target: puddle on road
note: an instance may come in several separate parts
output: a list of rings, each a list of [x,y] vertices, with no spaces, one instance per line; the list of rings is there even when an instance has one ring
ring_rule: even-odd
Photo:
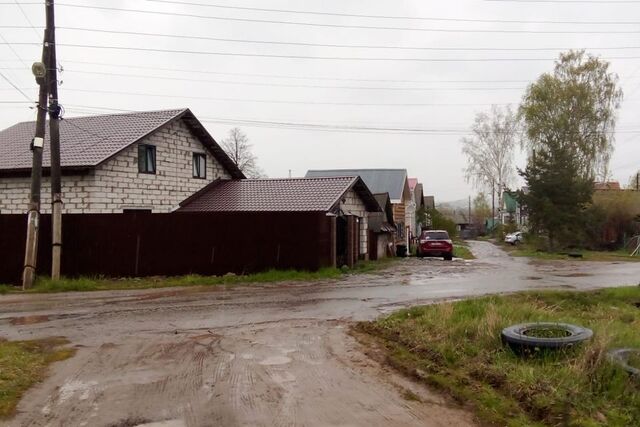
[[[561,274],[556,274],[553,276],[560,277],[573,278],[573,277],[577,278],[578,277],[588,277],[593,276],[593,274],[576,272],[575,273]]]
[[[10,320],[10,325],[28,325],[46,322],[50,320],[48,315],[33,315],[31,316],[15,317]]]
[[[288,357],[284,356],[271,356],[273,357],[268,357],[261,361],[259,364],[265,366],[281,365],[290,363],[292,359]]]

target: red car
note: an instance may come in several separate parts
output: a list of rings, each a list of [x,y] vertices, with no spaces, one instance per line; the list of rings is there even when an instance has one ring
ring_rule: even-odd
[[[439,230],[426,230],[421,233],[417,250],[417,256],[421,258],[424,257],[442,257],[446,260],[452,260],[453,256],[453,243],[449,236],[447,231]]]

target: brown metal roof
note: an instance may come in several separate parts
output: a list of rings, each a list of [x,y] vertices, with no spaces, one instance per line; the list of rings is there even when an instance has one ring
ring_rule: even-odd
[[[216,180],[180,204],[180,211],[219,212],[262,211],[267,212],[282,211],[329,212],[338,206],[341,199],[348,190],[353,189],[363,200],[368,211],[375,212],[380,210],[375,199],[359,177],[329,177],[325,178],[292,178],[270,179],[230,180]]]
[[[244,178],[244,176],[195,117],[189,109],[168,110],[114,114],[63,119],[60,123],[61,143],[61,165],[63,169],[84,169],[94,167],[107,160],[116,154],[174,120],[182,119],[194,133],[211,152],[214,157],[224,165],[234,178]],[[29,146],[35,131],[35,122],[21,122],[0,132],[0,172],[5,173],[27,171],[31,169],[32,155]],[[50,168],[49,136],[47,132],[43,153],[43,168]]]
[[[620,182],[616,181],[608,181],[606,182],[595,182],[594,185],[594,190],[598,191],[613,190],[621,190]]]

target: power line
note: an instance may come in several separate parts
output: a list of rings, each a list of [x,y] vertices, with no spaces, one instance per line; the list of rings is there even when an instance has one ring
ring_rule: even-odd
[[[355,61],[388,61],[393,62],[398,61],[421,62],[496,62],[553,61],[558,58],[407,58],[397,57],[393,58],[387,57],[318,56],[298,55],[265,54],[261,53],[246,53],[215,51],[196,51],[172,49],[151,48],[124,46],[95,45],[68,43],[58,43],[57,46],[71,47],[75,48],[117,50],[129,51],[152,52],[179,54],[202,55],[242,57],[251,57],[270,58],[293,59],[326,60]],[[640,59],[640,56],[631,56],[621,57],[613,56],[601,58],[608,60],[631,60]],[[37,43],[21,42],[13,44],[20,45],[37,45]],[[5,42],[0,44],[9,44]]]
[[[18,7],[21,13],[24,17],[34,32],[34,35],[35,33],[37,39],[40,40],[42,34],[38,34],[38,32],[30,19],[22,7],[22,5],[16,0],[14,0],[15,5]]]
[[[316,27],[385,30],[391,30],[431,32],[470,33],[502,33],[545,34],[623,34],[640,33],[638,30],[587,30],[573,31],[565,30],[561,31],[557,30],[546,31],[540,30],[515,30],[493,29],[457,29],[435,28],[400,27],[334,24],[294,21],[228,17],[224,17],[209,15],[205,15],[138,9],[128,9],[115,7],[83,5],[64,3],[60,3],[57,5],[66,7],[88,9],[146,14],[214,20],[255,23],[277,24]]]
[[[254,77],[278,79],[285,79],[309,81],[344,81],[359,82],[398,83],[402,84],[411,83],[531,83],[535,78],[528,80],[494,79],[466,80],[425,80],[391,79],[369,79],[342,77],[316,76],[305,76],[289,74],[276,74],[229,72],[222,72],[198,69],[173,68],[154,66],[144,66],[129,64],[110,62],[80,61],[75,61],[71,60],[64,63],[68,64],[106,66],[106,67],[174,72],[179,73],[189,73],[207,75],[218,75],[231,76]],[[622,80],[630,80],[638,77],[633,76],[622,78]],[[0,63],[5,62],[15,62],[0,59]],[[14,69],[12,68],[0,68],[1,69]]]
[[[21,43],[10,43],[6,40],[2,34],[0,34],[0,38],[2,41],[0,44],[5,45],[11,50],[11,51],[25,67],[29,67],[26,63],[17,52],[13,47],[13,45],[18,44],[23,44]],[[29,43],[32,44],[39,45],[39,43]]]
[[[174,99],[186,99],[201,100],[217,102],[240,102],[261,103],[280,104],[303,105],[318,105],[341,106],[378,106],[387,107],[394,106],[417,107],[423,107],[430,106],[434,107],[453,106],[457,107],[464,106],[477,106],[500,105],[497,103],[404,103],[365,103],[343,102],[296,101],[290,100],[251,99],[237,98],[220,98],[204,96],[172,95],[135,92],[94,89],[68,88],[67,86],[66,91],[75,92],[97,93],[121,95],[158,97]]]
[[[318,76],[313,77],[309,76],[289,75],[275,74],[223,72],[219,72],[207,70],[200,70],[177,68],[172,68],[149,66],[130,65],[126,64],[84,61],[64,61],[68,64],[106,66],[114,68],[125,68],[183,73],[189,73],[209,75],[214,75],[235,76],[298,80],[311,81],[341,81],[364,82],[397,83],[530,83],[530,80],[432,80],[408,80],[386,79],[364,79]]]
[[[458,136],[471,134],[470,129],[438,128],[426,128],[402,126],[372,126],[350,125],[341,125],[318,123],[265,120],[242,119],[223,117],[218,117],[198,116],[202,122],[209,123],[240,125],[255,127],[320,131],[329,132],[370,133],[397,134],[420,134],[450,136]],[[106,109],[110,111],[126,112],[130,110],[110,109]],[[79,106],[94,109],[101,109],[101,107]],[[640,130],[634,130],[626,133],[636,132],[640,132]],[[66,123],[72,123],[68,119]],[[79,109],[78,111],[88,111]]]
[[[29,102],[34,103],[34,102],[22,89],[17,86],[10,80],[1,72],[0,71],[0,76],[24,97],[29,101]]]
[[[185,78],[181,77],[159,76],[144,74],[134,74],[93,71],[85,71],[69,69],[65,69],[66,72],[96,75],[101,75],[165,80],[194,82],[203,83],[213,83],[235,85],[246,85],[251,86],[274,87],[303,88],[320,89],[368,90],[393,91],[497,91],[524,90],[526,87],[460,87],[452,88],[430,87],[383,87],[361,86],[312,85],[295,84],[254,82],[221,80]]]
[[[508,20],[486,19],[445,18],[406,16],[372,15],[330,12],[308,11],[285,9],[262,8],[233,6],[216,4],[166,0],[143,0],[147,2],[195,6],[223,9],[280,13],[343,17],[379,19],[410,20],[433,21],[458,22],[504,23],[531,24],[574,24],[587,25],[638,24],[638,22],[624,21],[548,21],[526,20]]]
[[[128,35],[196,40],[202,40],[234,43],[279,45],[309,47],[345,48],[352,49],[368,49],[432,51],[541,51],[578,50],[576,49],[593,50],[629,50],[640,49],[640,46],[618,46],[586,47],[536,47],[526,48],[476,47],[440,47],[408,46],[372,45],[352,44],[340,44],[318,43],[294,42],[268,40],[242,39],[176,34],[158,33],[101,29],[95,28],[80,27],[58,26],[57,30],[74,31],[79,31],[99,33]],[[12,25],[0,25],[0,28],[25,29],[31,27]]]
[[[183,99],[204,100],[212,102],[242,102],[299,105],[317,105],[340,106],[365,106],[394,107],[443,107],[478,106],[501,105],[510,105],[518,102],[508,103],[366,103],[344,102],[295,101],[291,100],[228,98],[220,98],[204,96],[196,96],[148,93],[126,91],[122,91],[95,89],[68,88],[64,89],[73,92],[99,93],[108,94],[138,96],[159,97],[173,99]]]
[[[196,40],[200,40],[249,44],[259,44],[310,47],[345,48],[354,49],[373,49],[396,50],[423,51],[552,51],[576,49],[595,50],[625,50],[640,49],[640,46],[595,47],[551,47],[517,48],[483,47],[431,47],[409,46],[369,45],[337,44],[294,42],[263,40],[237,39],[176,34],[156,33],[133,31],[108,30],[102,29],[78,27],[57,27],[57,29],[101,33],[170,38]]]

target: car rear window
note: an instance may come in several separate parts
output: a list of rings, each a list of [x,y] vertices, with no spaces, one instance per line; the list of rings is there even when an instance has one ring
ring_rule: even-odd
[[[424,234],[424,238],[432,240],[449,240],[449,236],[447,232],[428,232]]]

